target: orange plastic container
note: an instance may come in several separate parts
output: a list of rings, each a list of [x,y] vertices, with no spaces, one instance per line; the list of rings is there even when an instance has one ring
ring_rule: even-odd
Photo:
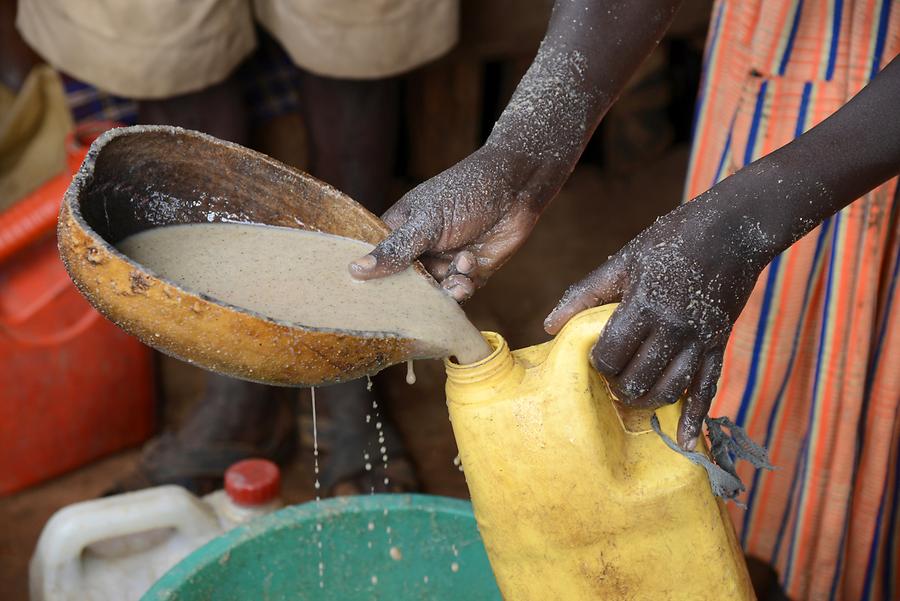
[[[9,493],[77,467],[101,456],[145,441],[154,429],[154,375],[151,350],[100,316],[76,290],[58,257],[54,227],[62,196],[93,138],[113,124],[95,123],[78,127],[67,143],[68,169],[0,215],[0,494]]]

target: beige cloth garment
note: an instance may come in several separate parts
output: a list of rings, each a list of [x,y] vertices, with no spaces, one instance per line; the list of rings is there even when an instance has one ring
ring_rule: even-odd
[[[50,66],[43,65],[33,68],[18,94],[0,84],[0,212],[33,191],[65,168],[65,138],[73,125],[62,82],[58,74]]]
[[[297,65],[317,74],[338,78],[361,79],[381,78],[411,70],[447,52],[457,42],[459,0],[78,0],[18,0],[17,26],[24,39],[46,60],[59,69],[110,93],[138,99],[162,98],[196,91],[224,80],[255,47],[254,16],[280,42]]]
[[[283,46],[296,64],[314,73],[337,78],[356,79],[382,78],[406,72],[442,56],[457,43],[459,28],[459,0],[255,0],[256,13],[260,22]]]

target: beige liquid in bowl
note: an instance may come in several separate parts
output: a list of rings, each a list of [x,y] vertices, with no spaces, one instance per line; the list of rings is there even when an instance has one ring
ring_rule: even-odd
[[[371,244],[337,236],[290,228],[230,223],[205,223],[168,226],[140,232],[118,243],[119,250],[155,273],[187,289],[238,307],[245,308],[280,321],[309,327],[368,332],[387,332],[419,340],[462,363],[471,363],[487,356],[491,350],[454,300],[411,268],[387,278],[362,282],[351,278],[348,263],[373,249]]]

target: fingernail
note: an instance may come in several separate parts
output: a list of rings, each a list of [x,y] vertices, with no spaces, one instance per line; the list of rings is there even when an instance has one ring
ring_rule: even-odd
[[[370,270],[376,266],[377,260],[375,256],[370,254],[360,258],[353,262],[353,266],[357,269],[362,271],[366,271]]]
[[[473,263],[469,256],[465,254],[461,254],[457,260],[456,266],[458,272],[465,274],[469,273],[473,268]]]
[[[592,348],[590,357],[593,367],[600,373],[611,376],[616,374],[619,372],[615,368],[608,364],[599,357],[595,350],[596,346]]]
[[[684,450],[689,451],[694,451],[697,445],[699,437],[694,437],[694,438],[686,442],[683,446]]]
[[[449,296],[459,303],[467,297],[467,290],[465,286],[452,277],[442,282],[442,286]]]

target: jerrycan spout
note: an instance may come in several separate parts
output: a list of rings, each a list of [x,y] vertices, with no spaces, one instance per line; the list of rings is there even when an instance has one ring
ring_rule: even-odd
[[[458,364],[449,359],[444,360],[447,377],[447,386],[459,390],[462,394],[458,397],[462,403],[473,403],[491,399],[498,386],[512,385],[518,382],[525,374],[524,367],[515,360],[505,339],[499,334],[492,332],[483,332],[482,334],[492,351],[487,357],[476,362],[468,364]]]

